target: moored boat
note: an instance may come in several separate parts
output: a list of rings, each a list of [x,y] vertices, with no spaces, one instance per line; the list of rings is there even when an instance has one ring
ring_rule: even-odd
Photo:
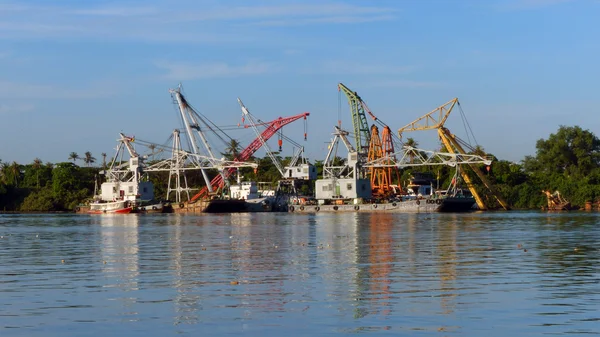
[[[200,199],[193,202],[181,202],[173,208],[174,212],[179,213],[229,213],[252,212],[269,212],[273,210],[273,196],[264,196],[258,192],[258,188],[256,182],[242,182],[229,187],[229,195],[225,197],[215,197],[211,199]]]
[[[150,203],[154,198],[154,187],[144,174],[144,158],[140,157],[131,144],[135,139],[132,137],[128,137],[121,133],[118,147],[110,168],[102,172],[106,177],[106,182],[102,183],[99,190],[87,207],[77,207],[75,211],[79,213],[98,214],[105,214],[110,213],[123,214],[134,213],[140,211],[142,206],[145,210],[149,206],[151,210],[158,210],[159,204]],[[120,159],[123,151],[129,151],[130,159],[124,163],[120,163]],[[162,211],[162,204],[160,208]]]
[[[89,203],[89,208],[86,213],[93,214],[107,214],[105,213],[113,214],[111,213],[120,214],[127,214],[133,212],[134,208],[130,202],[126,200],[107,202],[100,200]]]
[[[326,203],[297,204],[288,206],[288,212],[304,213],[327,212],[387,212],[410,213],[445,212],[466,212],[474,210],[475,200],[472,196],[464,195],[450,195],[436,194],[414,198],[410,197],[405,197],[384,202],[377,202],[369,203],[358,200],[353,200],[357,203],[347,202],[342,200],[330,201]]]

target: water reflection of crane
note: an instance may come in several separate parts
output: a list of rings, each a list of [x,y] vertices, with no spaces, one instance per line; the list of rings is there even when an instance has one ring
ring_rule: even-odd
[[[378,214],[376,213],[371,215],[369,229],[369,241],[370,245],[369,254],[370,292],[373,306],[381,309],[380,313],[387,316],[391,313],[390,292],[390,286],[391,282],[390,275],[394,261],[392,232],[394,225],[393,216],[389,214]]]
[[[319,223],[326,223],[326,226],[321,225],[317,226],[315,234],[317,243],[315,247],[317,258],[322,260],[323,271],[320,277],[323,281],[323,289],[318,289],[324,293],[320,296],[332,297],[339,300],[340,305],[337,309],[341,312],[348,310],[352,310],[356,311],[357,307],[356,299],[360,298],[362,292],[358,289],[353,289],[352,286],[360,287],[355,284],[361,281],[350,282],[353,280],[358,280],[360,271],[357,266],[361,262],[359,258],[360,247],[358,242],[359,234],[358,213],[338,213],[331,217],[324,215],[317,215]]]
[[[453,312],[456,304],[454,300],[457,295],[457,290],[455,286],[456,276],[456,267],[458,262],[457,249],[457,221],[455,214],[453,221],[446,221],[438,223],[438,233],[437,246],[439,271],[441,299],[441,306],[443,310],[443,314],[449,314]]]
[[[108,276],[106,277],[116,283],[108,285],[119,288],[126,292],[131,292],[139,290],[138,286],[139,270],[139,258],[138,231],[139,217],[126,215],[114,214],[105,214],[98,217],[102,239],[101,248],[101,254],[103,261],[102,272]],[[132,307],[135,303],[135,298],[131,296],[120,297],[125,307]],[[123,315],[131,311],[127,309],[124,309]]]
[[[248,213],[231,214],[231,239],[230,246],[232,270],[236,272],[233,276],[235,281],[249,285],[248,290],[241,294],[241,306],[248,309],[245,314],[249,316],[253,313],[252,308],[256,308],[260,311],[272,312],[283,311],[286,300],[285,296],[284,283],[286,279],[284,268],[287,262],[279,246],[284,242],[284,226],[274,226],[256,225],[255,215]]]
[[[174,217],[172,229],[169,242],[171,242],[170,252],[171,256],[170,261],[172,265],[173,275],[172,285],[176,292],[174,300],[175,312],[173,325],[186,324],[198,324],[198,312],[201,308],[200,304],[201,296],[193,292],[197,284],[196,275],[200,275],[202,271],[201,269],[204,265],[202,262],[202,257],[197,248],[193,249],[186,249],[189,244],[190,235],[184,231],[188,228],[182,223],[182,217]]]
[[[361,214],[358,222],[366,224],[358,228],[356,247],[356,254],[357,272],[354,278],[356,285],[356,302],[354,310],[354,318],[360,318],[370,315],[378,315],[387,316],[391,314],[393,303],[391,303],[392,286],[391,274],[394,261],[393,236],[394,219],[392,214],[377,213],[379,214]]]

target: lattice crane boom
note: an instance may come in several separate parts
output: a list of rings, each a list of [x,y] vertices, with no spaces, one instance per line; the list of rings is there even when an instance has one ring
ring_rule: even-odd
[[[311,114],[307,112],[306,112],[290,117],[280,117],[270,122],[263,124],[267,127],[261,132],[259,137],[256,138],[234,158],[234,161],[241,162],[248,160],[251,156],[263,146],[263,142],[267,141],[274,135],[284,126],[300,119],[305,119]],[[213,190],[215,190],[223,187],[225,182],[223,178],[227,178],[235,172],[235,168],[231,167],[223,171],[223,174],[216,175],[211,181],[211,186]],[[208,188],[205,186],[195,195],[189,200],[193,202],[200,198],[208,196]]]
[[[468,155],[460,144],[458,138],[449,131],[444,125],[449,115],[456,104],[459,104],[457,97],[451,100],[403,127],[398,130],[398,135],[401,139],[403,132],[411,131],[430,130],[436,129],[441,140],[447,151],[453,154]],[[468,162],[468,164],[480,179],[484,185],[491,193],[502,207],[506,210],[510,209],[508,204],[480,170],[476,167],[474,162]],[[475,199],[479,208],[483,210],[488,209],[475,187],[472,180],[464,170],[461,170],[460,173],[471,193]]]
[[[440,106],[435,109],[403,127],[398,130],[398,134],[401,139],[402,137],[402,133],[405,131],[430,130],[437,129],[444,126],[446,120],[454,107],[458,102],[458,98],[453,98],[453,99]]]
[[[352,118],[352,122],[354,131],[355,143],[357,151],[365,155],[369,148],[371,138],[370,130],[365,113],[366,111],[374,118],[367,106],[357,93],[351,90],[343,84],[339,82],[338,86],[338,90],[343,92],[347,97],[351,112]]]
[[[236,98],[239,104],[242,111],[242,116],[249,121],[249,124],[255,132],[257,136],[257,138],[261,143],[262,147],[264,147],[267,154],[279,172],[280,172],[281,176],[285,175],[284,169],[279,160],[275,156],[270,148],[270,147],[258,129],[256,121],[254,117],[244,105],[240,98]]]

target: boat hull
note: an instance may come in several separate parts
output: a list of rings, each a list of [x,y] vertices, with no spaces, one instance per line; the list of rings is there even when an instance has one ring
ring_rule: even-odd
[[[368,213],[377,212],[402,213],[421,213],[444,212],[465,212],[473,210],[475,200],[471,198],[448,197],[441,199],[432,199],[410,200],[395,202],[367,204],[357,204],[353,205],[349,204],[339,205],[292,205],[288,207],[288,212],[303,213],[330,212],[364,212]]]
[[[169,203],[158,202],[160,203],[150,204],[143,204],[135,208],[134,212],[141,213],[151,214],[152,213],[172,213],[173,211],[172,205]]]
[[[128,201],[116,201],[112,202],[98,202],[90,203],[89,207],[87,210],[87,214],[127,214],[132,212],[133,208]]]
[[[90,210],[86,213],[91,214],[127,214],[132,213],[133,209],[132,207],[126,207],[128,208],[124,208],[115,210]]]
[[[181,203],[177,205],[174,205],[173,210],[176,213],[233,213],[256,212],[268,212],[272,211],[271,202],[264,202],[266,199],[255,200],[249,201],[237,199],[215,199],[211,200],[202,200],[191,203]]]

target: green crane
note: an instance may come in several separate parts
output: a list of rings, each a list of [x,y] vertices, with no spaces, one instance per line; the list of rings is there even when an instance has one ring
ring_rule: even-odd
[[[371,137],[370,130],[365,113],[365,111],[370,112],[365,104],[357,93],[351,90],[343,84],[339,82],[338,87],[338,91],[343,91],[347,98],[350,106],[352,117],[352,121],[356,146],[357,151],[363,155],[366,156],[369,149],[370,139]]]

